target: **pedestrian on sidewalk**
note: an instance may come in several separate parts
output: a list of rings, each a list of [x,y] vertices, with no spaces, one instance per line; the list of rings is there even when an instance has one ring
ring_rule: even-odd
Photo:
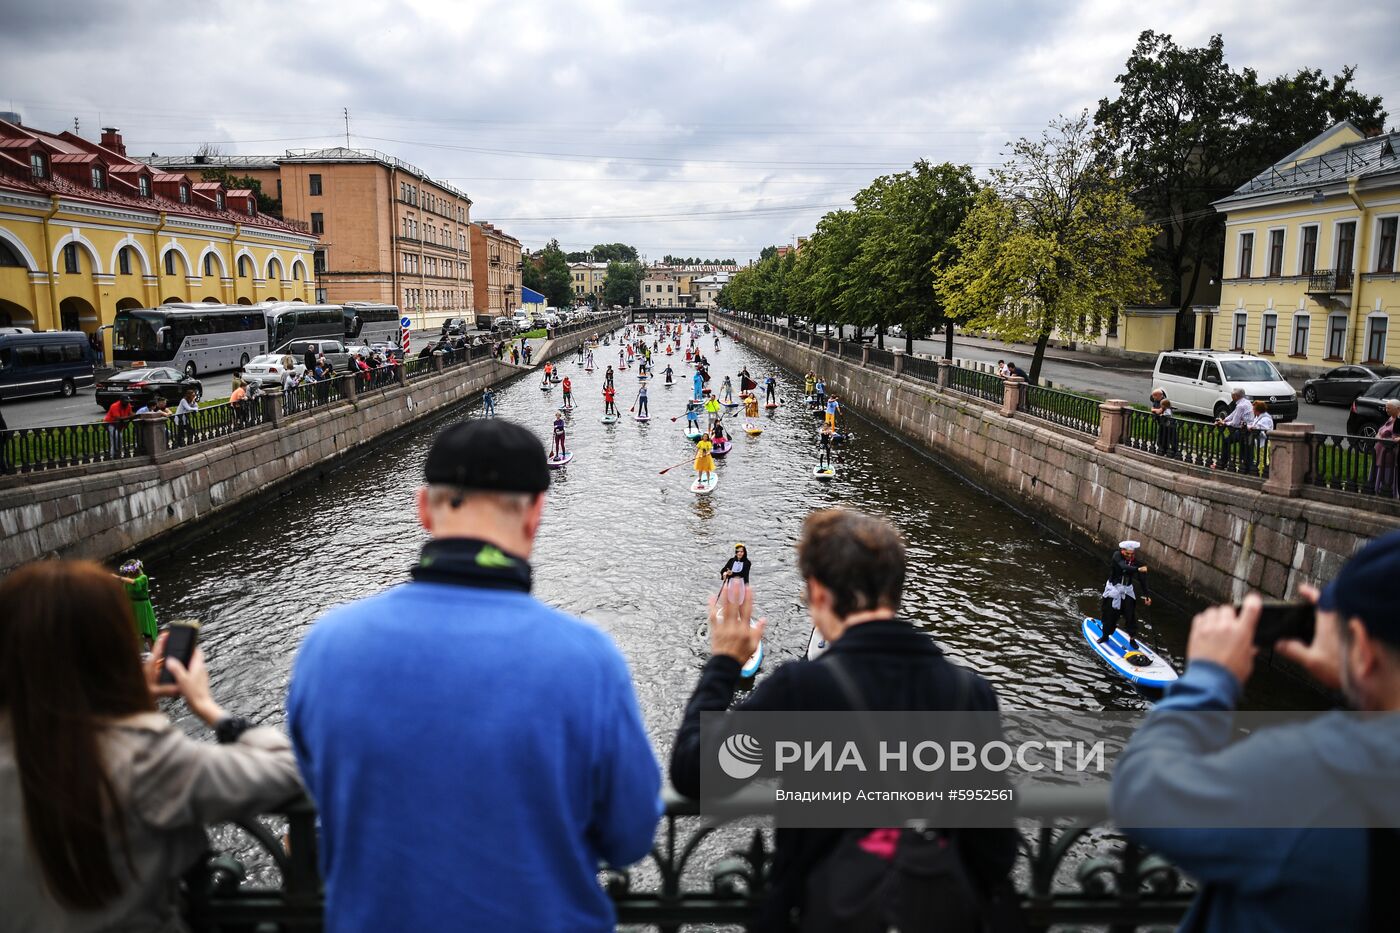
[[[120,457],[122,433],[134,414],[129,398],[124,396],[116,399],[108,409],[103,419],[107,429],[109,444],[109,456],[112,460]]]
[[[1179,455],[1180,450],[1177,424],[1174,414],[1172,404],[1164,389],[1158,387],[1150,395],[1152,413],[1155,417],[1157,430],[1156,448],[1159,454],[1175,458]]]
[[[1245,443],[1248,424],[1253,417],[1253,409],[1243,389],[1235,388],[1231,393],[1232,407],[1226,418],[1215,420],[1214,424],[1221,429],[1221,450],[1220,455],[1211,467],[1228,471],[1243,453],[1241,449]]]

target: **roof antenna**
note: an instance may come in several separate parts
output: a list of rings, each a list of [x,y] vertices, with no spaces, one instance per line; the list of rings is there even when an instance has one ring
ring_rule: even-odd
[[[75,135],[79,135],[79,117],[75,116],[73,121],[74,127],[74,131]]]
[[[343,113],[345,129],[346,143],[346,148],[350,149],[350,136],[348,118],[348,108],[343,108]]]

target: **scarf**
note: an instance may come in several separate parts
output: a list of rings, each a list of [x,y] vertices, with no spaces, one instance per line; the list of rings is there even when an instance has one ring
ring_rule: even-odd
[[[501,589],[529,593],[532,585],[532,570],[528,561],[505,553],[495,546],[481,540],[469,538],[431,539],[422,549],[418,562],[411,570],[412,579],[422,582],[448,583],[487,589]]]

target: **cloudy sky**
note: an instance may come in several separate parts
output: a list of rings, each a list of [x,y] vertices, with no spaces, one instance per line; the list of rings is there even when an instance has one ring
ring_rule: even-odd
[[[1334,11],[1303,0],[1007,2],[1003,0],[692,2],[438,0],[301,2],[297,0],[49,0],[7,5],[0,37],[0,109],[16,110],[31,125],[57,131],[78,120],[82,134],[95,139],[101,125],[119,125],[132,153],[186,154],[208,141],[231,153],[265,154],[345,143],[342,108],[349,108],[351,145],[391,153],[470,193],[474,218],[495,221],[533,248],[556,236],[568,250],[621,239],[655,259],[667,253],[748,259],[767,244],[789,242],[878,174],[900,170],[919,157],[968,163],[981,170],[997,162],[1008,139],[1036,134],[1054,115],[1091,107],[1108,94],[1141,29],[1152,28],[1193,46],[1220,31],[1231,63],[1270,76],[1308,66],[1333,71],[1356,63],[1361,89],[1384,95],[1392,114],[1400,113],[1400,61],[1394,54],[1400,10],[1392,0],[1357,0]]]

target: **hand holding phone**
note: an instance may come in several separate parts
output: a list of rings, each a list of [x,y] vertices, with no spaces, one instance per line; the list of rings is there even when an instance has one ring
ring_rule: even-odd
[[[176,681],[170,671],[166,669],[166,662],[172,658],[180,662],[181,666],[188,669],[196,647],[200,623],[194,620],[182,619],[173,621],[167,625],[167,636],[157,683],[161,685],[174,685]]]
[[[1306,601],[1263,600],[1259,619],[1254,634],[1253,644],[1258,647],[1271,647],[1282,640],[1293,640],[1308,644],[1313,640],[1316,624],[1316,607],[1312,602]]]

